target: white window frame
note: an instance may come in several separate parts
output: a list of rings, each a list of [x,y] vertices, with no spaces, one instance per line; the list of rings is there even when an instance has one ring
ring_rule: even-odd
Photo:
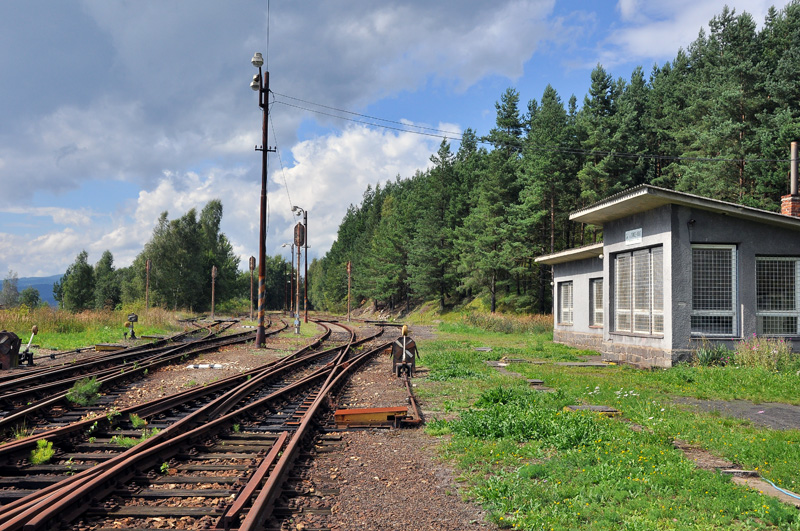
[[[663,287],[663,245],[622,252],[614,255],[614,332],[661,336],[664,332]]]
[[[692,303],[690,319],[691,335],[697,337],[738,337],[739,326],[736,309],[738,304],[737,291],[738,280],[737,251],[736,245],[730,244],[692,244],[691,283]],[[730,277],[730,306],[726,308],[703,308],[703,301],[698,301],[696,295],[698,290],[705,286],[698,286],[699,281],[698,277],[702,274],[713,275],[720,272],[708,271],[700,272],[695,259],[695,251],[709,251],[724,251],[730,253],[730,271],[721,273]],[[712,320],[716,318],[730,318],[731,326],[730,330],[722,331],[711,331],[706,327],[695,324],[695,320]],[[712,286],[707,290],[711,293],[715,289],[720,290]],[[714,326],[709,323],[708,327]]]
[[[566,325],[572,325],[574,316],[574,289],[573,280],[563,281],[558,283],[559,324]]]
[[[758,335],[774,337],[791,337],[800,335],[800,257],[756,256],[756,303],[757,331]],[[765,283],[769,283],[770,279],[765,277],[760,265],[770,262],[789,262],[793,263],[790,282],[782,281],[782,284],[794,283],[790,290],[782,289],[783,285],[778,286],[779,291],[786,293],[791,290],[791,304],[794,308],[776,308],[765,299],[770,294],[761,292]],[[776,318],[791,318],[795,320],[794,330],[790,332],[777,332],[765,329],[765,321]]]
[[[604,324],[603,289],[603,278],[595,278],[589,280],[590,302],[590,326],[598,327],[602,327]]]

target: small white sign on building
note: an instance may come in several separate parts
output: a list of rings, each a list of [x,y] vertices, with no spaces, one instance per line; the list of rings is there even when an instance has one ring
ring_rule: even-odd
[[[642,228],[630,230],[625,232],[625,245],[628,246],[642,243]]]

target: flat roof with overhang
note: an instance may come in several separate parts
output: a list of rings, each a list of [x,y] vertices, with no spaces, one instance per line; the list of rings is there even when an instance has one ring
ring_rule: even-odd
[[[603,249],[603,243],[601,242],[578,248],[570,249],[547,255],[535,258],[535,262],[551,265],[585,259],[602,257]]]
[[[641,185],[609,197],[594,204],[570,214],[570,220],[600,226],[607,222],[643,212],[665,205],[673,204],[700,209],[730,216],[800,231],[800,218],[732,203],[647,185]]]

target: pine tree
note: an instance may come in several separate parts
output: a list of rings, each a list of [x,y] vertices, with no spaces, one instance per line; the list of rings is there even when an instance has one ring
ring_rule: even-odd
[[[457,191],[454,158],[446,139],[441,142],[438,152],[430,158],[435,165],[421,181],[414,202],[414,209],[417,213],[413,244],[410,249],[409,270],[411,287],[416,296],[426,300],[435,297],[439,303],[440,311],[444,309],[447,297],[453,287],[455,270],[453,266],[455,255],[452,236],[458,221],[457,213],[453,211],[453,196]]]
[[[556,226],[566,223],[565,214],[559,210],[561,205],[559,198],[563,194],[571,176],[566,174],[565,154],[561,151],[566,147],[569,133],[567,113],[555,89],[548,84],[543,94],[541,105],[535,106],[535,111],[530,117],[528,134],[526,138],[521,179],[523,186],[519,196],[519,203],[510,209],[510,224],[513,228],[514,238],[511,243],[513,255],[511,273],[521,280],[521,284],[515,306],[520,310],[528,311],[546,306],[545,279],[548,272],[533,262],[534,257],[555,250]],[[528,109],[533,109],[534,105],[530,104]]]
[[[487,165],[475,191],[474,206],[456,232],[456,246],[460,253],[458,271],[462,276],[464,287],[470,290],[485,290],[490,298],[490,311],[495,312],[497,307],[498,289],[502,283],[509,280],[509,271],[511,267],[511,247],[509,243],[508,208],[517,201],[520,183],[518,179],[520,166],[523,124],[518,110],[519,94],[513,89],[507,89],[496,106],[497,112],[496,127],[492,129],[486,139],[494,145],[494,149],[487,157]]]
[[[391,195],[382,202],[381,219],[373,234],[369,256],[370,260],[365,263],[374,282],[370,296],[375,300],[388,301],[390,308],[394,307],[395,303],[401,300],[407,288],[407,272],[408,254],[405,225],[402,219],[403,211],[398,207],[399,197]]]
[[[589,93],[585,98],[583,107],[579,115],[579,123],[584,137],[583,150],[590,152],[588,159],[577,175],[581,185],[581,198],[588,203],[593,203],[611,194],[616,188],[613,157],[608,154],[615,150],[612,141],[616,128],[613,118],[615,111],[615,98],[617,88],[601,65],[597,65],[591,75],[591,87]]]

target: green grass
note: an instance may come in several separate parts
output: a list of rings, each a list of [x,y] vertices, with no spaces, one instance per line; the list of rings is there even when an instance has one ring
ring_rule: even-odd
[[[40,465],[48,462],[55,454],[52,443],[44,439],[37,440],[37,447],[31,451],[30,459],[29,460],[32,465]]]
[[[17,334],[23,341],[23,347],[30,337],[31,327],[36,324],[40,330],[33,342],[46,350],[70,350],[97,344],[122,341],[128,314],[134,312],[140,316],[135,329],[137,336],[148,335],[163,335],[173,333],[183,329],[175,324],[174,314],[158,308],[146,310],[138,308],[125,308],[119,311],[90,311],[74,313],[48,308],[38,308],[31,311],[24,307],[0,311],[0,330],[8,330]]]
[[[131,448],[157,434],[160,430],[154,428],[151,430],[144,429],[141,436],[138,438],[123,436],[119,435],[115,435],[110,439],[111,444],[116,444],[125,448]]]
[[[429,368],[429,378],[417,381],[417,393],[429,411],[427,433],[442,438],[442,454],[460,467],[464,495],[481,503],[497,526],[520,529],[761,529],[765,528],[800,529],[797,509],[731,482],[727,476],[698,469],[671,445],[677,437],[759,473],[787,490],[800,493],[800,432],[794,430],[777,431],[675,403],[675,397],[800,403],[800,379],[796,374],[733,366],[681,366],[668,370],[643,371],[623,366],[600,368],[559,366],[549,362],[578,360],[594,353],[552,344],[550,333],[489,333],[459,320],[442,322],[437,340],[418,341],[422,356],[419,364]],[[640,432],[630,430],[628,422],[587,413],[564,412],[564,404],[608,405],[621,410],[625,418],[648,429]],[[483,362],[502,358],[548,361],[544,364],[513,363],[506,368],[523,376],[505,376]],[[558,392],[547,394],[529,390],[524,378],[539,378]],[[492,352],[475,351],[475,347],[492,347]]]
[[[67,392],[66,397],[69,401],[79,406],[86,406],[93,405],[99,397],[99,390],[101,386],[101,383],[97,381],[96,377],[84,378],[75,382],[72,388]]]
[[[129,419],[133,428],[136,429],[141,429],[146,428],[147,422],[138,415],[136,414],[130,414]]]

